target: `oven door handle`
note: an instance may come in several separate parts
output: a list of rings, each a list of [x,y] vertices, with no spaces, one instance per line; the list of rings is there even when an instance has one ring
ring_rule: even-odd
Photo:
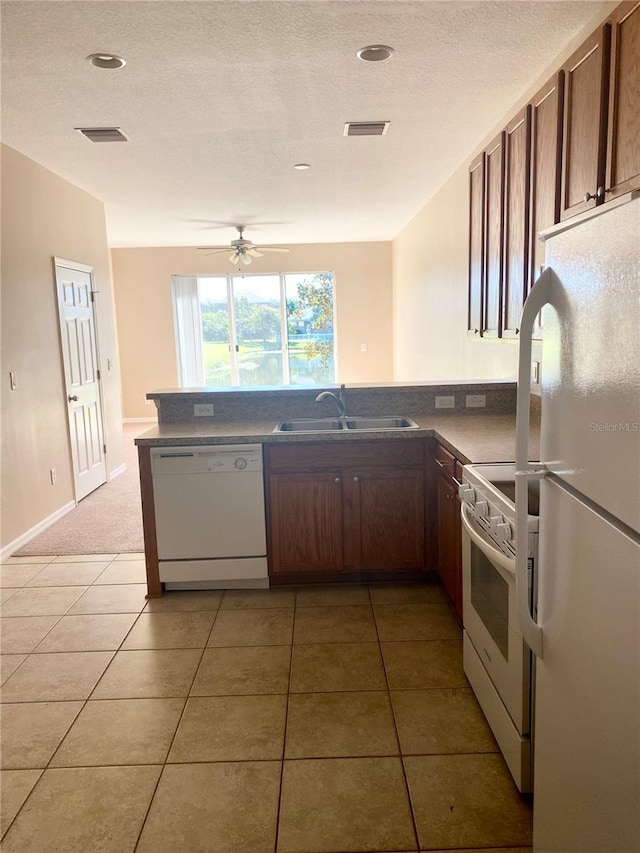
[[[475,530],[470,521],[468,515],[468,509],[466,505],[462,503],[461,510],[461,520],[464,528],[472,541],[485,555],[491,562],[501,568],[515,578],[516,569],[515,564],[515,560],[508,557],[496,548],[491,545]]]

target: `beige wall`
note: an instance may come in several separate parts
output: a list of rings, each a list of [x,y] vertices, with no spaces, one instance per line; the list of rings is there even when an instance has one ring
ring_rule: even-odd
[[[156,411],[145,404],[145,393],[154,389],[174,387],[178,385],[171,293],[171,274],[226,274],[234,271],[226,254],[207,256],[193,248],[114,248],[112,259],[122,378],[123,409],[125,418],[151,417]],[[392,378],[392,341],[391,242],[307,244],[293,246],[289,254],[255,259],[248,273],[333,271],[335,279],[339,381],[348,382],[387,381]],[[361,343],[367,343],[366,352],[361,351]]]
[[[593,3],[593,16],[578,35],[490,131],[453,174],[393,241],[394,379],[399,380],[488,379],[516,377],[518,345],[508,341],[476,341],[467,339],[467,304],[469,189],[468,164],[546,82],[552,75],[610,13],[617,6],[615,2]],[[540,347],[534,349],[534,359],[541,360]]]
[[[97,299],[98,335],[103,373],[103,391],[108,470],[112,471],[123,463],[121,413],[116,334],[103,203],[10,148],[2,146],[2,537],[2,547],[7,546],[74,499],[72,473],[67,426],[67,407],[63,380],[53,260],[55,256],[93,266]],[[16,372],[18,390],[10,391],[9,371]],[[57,485],[51,485],[49,469],[57,468]],[[105,371],[107,357],[114,363],[111,372]]]

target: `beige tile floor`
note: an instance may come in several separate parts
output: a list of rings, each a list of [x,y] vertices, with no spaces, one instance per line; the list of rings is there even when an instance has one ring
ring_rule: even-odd
[[[0,711],[0,779],[2,850],[6,852],[63,850],[67,853],[200,853],[346,853],[418,851],[525,851],[531,846],[531,803],[518,794],[462,670],[460,631],[439,588],[396,584],[245,591],[174,593],[146,602],[142,555],[102,555],[10,560],[0,567],[0,638],[2,685]]]

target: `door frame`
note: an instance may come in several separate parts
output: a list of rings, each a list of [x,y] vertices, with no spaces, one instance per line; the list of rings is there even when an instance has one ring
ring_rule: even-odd
[[[70,260],[56,256],[52,256],[54,283],[56,294],[56,302],[58,317],[58,323],[60,362],[64,392],[66,396],[66,380],[62,336],[62,323],[63,313],[61,301],[61,293],[58,283],[57,268],[60,267],[85,273],[89,275],[91,284],[91,300],[93,317],[94,339],[99,376],[97,380],[100,405],[100,426],[105,462],[105,483],[109,481],[105,432],[105,406],[103,390],[97,304],[95,296],[99,291],[95,289],[94,266]],[[77,495],[77,486],[71,442],[71,426],[69,410],[69,406],[65,406],[65,415],[67,426],[67,438],[72,477],[71,477],[74,493],[74,500],[77,507],[79,501]]]

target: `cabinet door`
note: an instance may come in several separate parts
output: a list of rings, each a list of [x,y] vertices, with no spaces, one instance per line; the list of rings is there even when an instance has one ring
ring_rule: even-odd
[[[594,33],[563,67],[565,84],[562,169],[562,201],[561,220],[590,209],[604,200],[604,194],[609,67],[610,26],[606,24]]]
[[[425,561],[424,473],[422,469],[381,469],[361,469],[345,472],[345,522],[346,546],[345,559],[348,565],[363,569],[423,569]]]
[[[449,598],[457,611],[461,601],[461,544],[459,528],[460,523],[458,515],[459,505],[456,499],[456,492],[455,487],[451,480],[442,476],[437,476],[438,531],[438,571],[442,582]]]
[[[318,473],[272,474],[269,479],[269,506],[271,571],[275,573],[294,572],[343,571],[343,507],[341,474],[335,473]]]
[[[558,223],[560,219],[562,120],[564,73],[559,72],[538,92],[531,102],[531,171],[530,194],[530,238],[529,291],[540,274],[544,265],[544,243],[537,238],[540,232]]]
[[[502,308],[502,337],[515,337],[519,332],[520,321],[528,284],[529,240],[530,131],[530,108],[526,107],[508,125],[505,134],[505,184],[504,195],[505,201],[504,224],[504,278]]]
[[[503,281],[503,244],[504,222],[504,133],[500,133],[485,152],[485,282],[482,323],[481,329],[483,337],[499,337],[501,333],[501,308]]]
[[[610,20],[612,28],[612,40],[607,158],[606,200],[640,187],[640,2],[626,2],[618,7]]]
[[[482,326],[482,309],[484,286],[484,220],[485,198],[485,157],[484,153],[473,161],[469,169],[470,177],[469,239],[469,269],[468,292],[468,336],[480,338]]]

